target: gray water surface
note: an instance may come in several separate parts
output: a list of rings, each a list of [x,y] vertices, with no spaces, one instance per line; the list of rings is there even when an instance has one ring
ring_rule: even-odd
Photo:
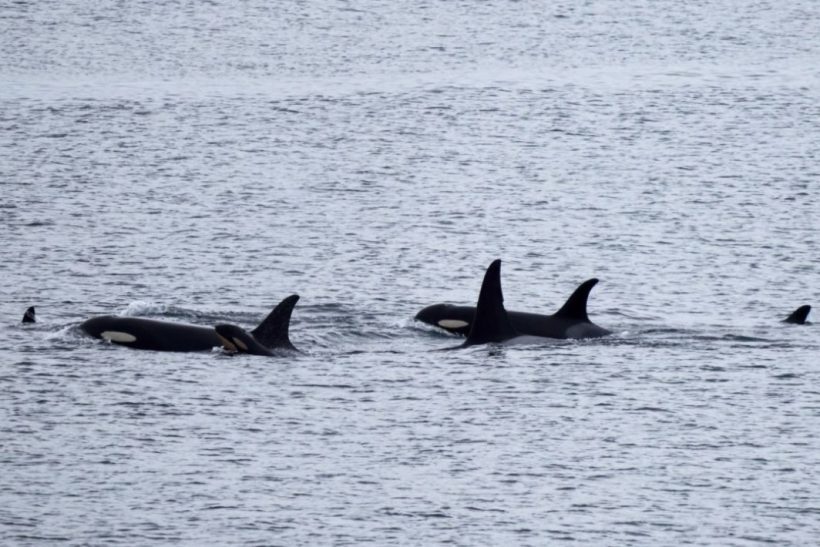
[[[817,328],[779,322],[801,303],[819,305],[820,12],[812,1],[766,2],[426,2],[84,2],[10,2],[0,6],[0,222],[2,229],[0,303],[0,543],[7,545],[543,545],[566,541],[592,545],[808,545],[820,538],[820,344]],[[412,321],[417,310],[434,302],[474,303],[486,265],[500,257],[507,308],[552,314],[587,277],[601,278],[590,299],[590,316],[614,335],[591,341],[548,341],[539,346],[436,352],[461,340]],[[299,293],[290,338],[303,354],[279,359],[211,353],[166,354],[115,347],[82,337],[76,326],[91,315],[115,313],[210,325],[227,321],[252,328],[282,297]],[[21,326],[20,316],[36,304],[40,322]]]

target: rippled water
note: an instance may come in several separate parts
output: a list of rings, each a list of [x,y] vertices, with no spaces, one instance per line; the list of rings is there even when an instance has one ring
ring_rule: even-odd
[[[284,545],[371,544],[542,545],[564,540],[590,544],[810,544],[820,537],[820,377],[818,328],[778,322],[801,303],[819,305],[820,14],[813,2],[764,3],[586,2],[303,2],[284,5],[250,2],[13,2],[0,7],[0,218],[3,236],[0,310],[5,332],[0,369],[0,543],[11,545],[86,544]],[[411,320],[417,310],[435,302],[473,303],[486,265],[499,256],[508,308],[552,313],[584,278],[601,278],[589,301],[592,320],[616,333],[599,341],[551,341],[541,346],[434,352],[460,341]],[[291,358],[141,352],[101,344],[80,336],[75,326],[92,314],[119,313],[206,324],[229,321],[252,327],[279,299],[299,292],[290,339],[305,353]],[[38,324],[18,324],[27,306],[37,305]]]

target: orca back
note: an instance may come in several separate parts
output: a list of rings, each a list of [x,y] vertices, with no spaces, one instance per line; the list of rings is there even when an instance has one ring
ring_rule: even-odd
[[[426,307],[418,312],[415,317],[416,320],[441,328],[451,333],[459,334],[464,336],[468,335],[475,317],[475,307],[467,306],[457,306],[449,304],[441,303]]]

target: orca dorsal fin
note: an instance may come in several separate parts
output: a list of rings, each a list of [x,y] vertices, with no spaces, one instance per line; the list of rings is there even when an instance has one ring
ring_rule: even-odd
[[[491,263],[485,274],[478,299],[474,320],[464,346],[468,346],[489,343],[499,343],[518,336],[518,332],[513,328],[503,304],[503,296],[500,279],[500,272],[501,260],[497,259]]]
[[[22,319],[22,323],[36,323],[35,311],[35,307],[31,306],[26,310]]]
[[[591,278],[578,286],[562,307],[553,316],[580,321],[589,322],[587,311],[587,303],[589,295],[592,289],[598,282],[598,278]]]
[[[798,324],[805,324],[809,313],[811,310],[811,305],[802,305],[789,315],[783,322],[789,323]]]
[[[294,294],[281,301],[270,313],[250,334],[259,342],[268,348],[283,348],[295,350],[289,339],[289,325],[293,309],[300,297]]]

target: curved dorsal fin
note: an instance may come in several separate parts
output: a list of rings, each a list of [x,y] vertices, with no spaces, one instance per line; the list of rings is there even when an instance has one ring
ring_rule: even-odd
[[[36,323],[35,311],[35,307],[31,306],[26,310],[22,319],[22,323]]]
[[[500,280],[500,270],[501,260],[497,259],[491,263],[485,274],[477,303],[475,317],[466,340],[464,346],[488,343],[499,343],[519,335],[511,323],[503,304],[503,295]]]
[[[251,333],[256,340],[268,348],[280,348],[295,349],[289,339],[289,326],[291,315],[295,305],[299,299],[299,296],[294,294],[281,301],[270,313]]]
[[[553,315],[562,318],[575,320],[589,322],[587,311],[587,305],[588,297],[592,289],[598,282],[598,278],[592,278],[579,285],[578,287],[568,299],[560,310]]]
[[[798,324],[805,324],[808,315],[811,310],[811,305],[802,305],[789,315],[783,322],[789,323]]]

